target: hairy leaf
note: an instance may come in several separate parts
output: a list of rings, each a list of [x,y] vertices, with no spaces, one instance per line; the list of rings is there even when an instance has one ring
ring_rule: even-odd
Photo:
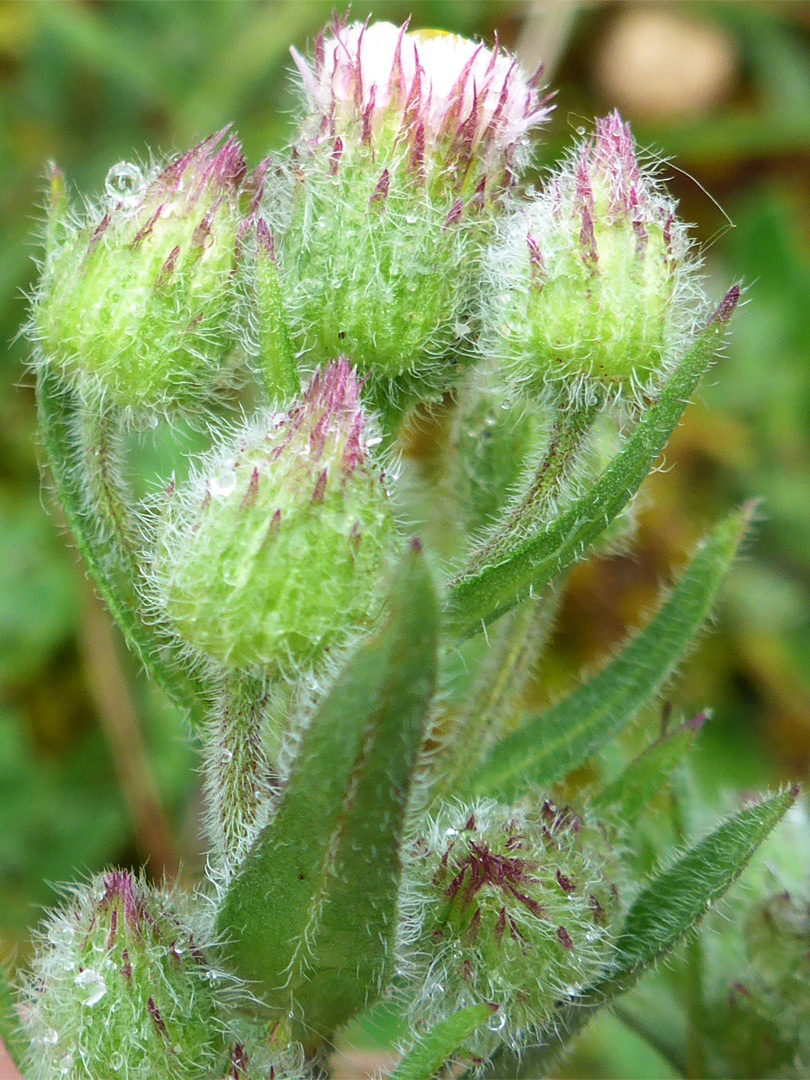
[[[694,638],[709,613],[751,514],[750,507],[727,518],[708,536],[655,616],[600,673],[538,718],[533,719],[494,748],[469,786],[474,793],[511,797],[528,783],[549,786],[583,763],[649,704],[686,654]]]
[[[600,983],[601,992],[611,996],[635,982],[641,973],[665,955],[699,923],[711,905],[721,897],[739,876],[756,850],[788,810],[798,795],[798,788],[792,788],[747,807],[725,822],[681,856],[670,866],[660,871],[632,905],[617,944],[617,958],[612,974]]]
[[[465,1008],[446,1018],[429,1031],[420,1041],[399,1063],[390,1080],[433,1080],[461,1044],[483,1023],[497,1011],[497,1005],[481,1004]]]
[[[260,985],[269,1004],[287,1014],[293,994],[307,1032],[326,1035],[364,1006],[378,990],[388,971],[393,943],[405,808],[414,766],[426,732],[428,708],[435,687],[438,614],[436,595],[421,552],[414,548],[402,571],[393,594],[389,622],[377,638],[355,652],[305,731],[278,809],[229,889],[219,916],[219,929],[230,944],[230,955],[238,973]]]
[[[710,364],[739,298],[739,289],[736,285],[728,294],[664,388],[658,401],[646,411],[623,447],[596,483],[548,528],[538,528],[527,537],[520,534],[509,552],[498,547],[489,563],[484,552],[475,553],[472,568],[462,573],[452,585],[446,606],[445,619],[448,629],[460,638],[470,636],[511,608],[534,589],[539,589],[586,552],[633,497],[665,447],[686,406],[690,395]]]

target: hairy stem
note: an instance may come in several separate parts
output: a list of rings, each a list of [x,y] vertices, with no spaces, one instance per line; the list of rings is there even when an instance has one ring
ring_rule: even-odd
[[[141,568],[138,560],[136,536],[123,479],[122,419],[120,413],[112,409],[100,410],[84,404],[77,415],[77,431],[79,448],[88,495],[88,512],[92,514],[103,539],[117,545],[122,559],[130,572],[134,583],[141,578]]]
[[[277,776],[267,756],[264,733],[269,688],[261,679],[233,673],[223,679],[204,734],[204,771],[210,830],[216,867],[227,883],[238,869],[264,823],[277,783]]]
[[[508,553],[514,545],[515,535],[537,527],[542,520],[548,516],[549,510],[576,462],[581,448],[600,410],[597,404],[580,409],[561,410],[557,413],[548,447],[529,486],[520,499],[499,523],[496,528],[473,553],[464,573],[466,575],[485,565],[497,562],[500,555]]]
[[[77,433],[86,423],[80,417],[83,407],[76,394],[46,367],[41,370],[37,388],[40,424],[54,485],[76,545],[102,597],[129,645],[164,692],[183,710],[199,721],[204,712],[206,686],[185,673],[174,656],[165,657],[164,642],[157,640],[154,630],[143,622],[131,566],[123,558],[120,544],[110,545],[99,527],[99,518],[88,505],[87,487],[85,483],[85,456],[81,446],[77,445]]]
[[[490,654],[485,661],[481,675],[476,682],[464,713],[451,729],[446,750],[436,761],[442,770],[435,780],[434,797],[445,797],[455,789],[463,789],[491,748],[508,730],[520,706],[520,700],[532,678],[548,637],[559,602],[559,592],[548,589],[542,599],[525,601],[504,617]]]

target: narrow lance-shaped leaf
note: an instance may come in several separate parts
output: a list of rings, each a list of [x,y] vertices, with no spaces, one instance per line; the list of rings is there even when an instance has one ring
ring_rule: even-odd
[[[740,288],[736,285],[730,291],[664,388],[658,401],[645,412],[625,444],[596,483],[549,527],[536,529],[528,536],[517,534],[514,547],[508,553],[499,545],[490,563],[484,550],[474,553],[471,570],[463,572],[452,585],[446,606],[445,619],[448,629],[461,638],[469,636],[511,608],[532,590],[541,588],[572,563],[580,558],[633,497],[665,447],[696,385],[709,366],[739,299]]]
[[[28,1040],[23,1030],[19,1015],[16,1008],[12,988],[4,967],[0,963],[0,1043],[4,1044],[10,1057],[21,1073],[28,1053]]]
[[[202,687],[187,675],[176,659],[165,660],[153,630],[140,617],[135,587],[128,569],[116,566],[114,546],[104,542],[94,523],[84,511],[85,497],[82,485],[83,467],[76,438],[80,405],[79,398],[52,372],[43,367],[38,379],[38,397],[40,428],[48,454],[50,470],[59,499],[77,547],[101,595],[128,643],[160,687],[180,708],[199,720],[202,707]]]
[[[632,985],[644,971],[664,956],[699,923],[711,905],[721,898],[742,872],[755,851],[785,814],[798,795],[798,788],[794,787],[745,808],[725,822],[681,856],[670,866],[660,871],[632,905],[617,944],[617,956],[612,973],[596,988],[611,997]]]
[[[471,792],[511,797],[528,783],[550,786],[580,765],[635,718],[641,710],[651,702],[688,651],[698,630],[707,618],[751,514],[751,506],[727,518],[708,536],[655,616],[601,672],[541,716],[530,721],[495,747],[470,784]]]
[[[670,866],[660,871],[632,904],[616,946],[616,959],[603,978],[563,1005],[536,1050],[531,1050],[520,1058],[505,1051],[494,1055],[483,1076],[493,1079],[505,1076],[529,1078],[545,1075],[554,1061],[577,1032],[583,1028],[599,1009],[632,988],[645,971],[662,959],[695,929],[710,907],[720,899],[738,878],[757,849],[784,816],[799,793],[795,787],[744,808],[684,853]]]
[[[390,620],[378,637],[355,653],[305,731],[277,812],[225,896],[218,922],[238,974],[257,983],[269,1005],[287,1015],[295,1001],[303,1041],[328,1034],[366,1004],[380,988],[391,963],[400,870],[400,852],[410,780],[426,733],[429,704],[435,687],[438,605],[432,582],[418,546],[411,551],[392,595]]]
[[[604,787],[594,798],[592,808],[598,818],[609,817],[626,830],[631,829],[649,806],[653,798],[666,786],[672,773],[692,747],[706,719],[706,713],[700,713],[655,741],[633,760],[614,781]]]
[[[390,1080],[433,1080],[458,1048],[476,1029],[497,1011],[498,1005],[481,1004],[465,1008],[441,1021],[422,1038],[419,1043],[406,1054],[391,1076]]]

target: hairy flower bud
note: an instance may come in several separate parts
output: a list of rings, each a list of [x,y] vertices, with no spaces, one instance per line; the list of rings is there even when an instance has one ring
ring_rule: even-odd
[[[487,1057],[501,1040],[515,1049],[549,1020],[559,1000],[576,995],[611,957],[610,929],[618,907],[617,890],[608,877],[601,835],[591,833],[574,812],[546,802],[535,812],[484,802],[445,808],[414,847],[405,899],[405,967],[424,987],[413,1008],[413,1020],[428,1027],[465,1006],[486,1002],[499,1006],[488,1028],[479,1029],[467,1050]]]
[[[170,489],[157,537],[152,584],[159,608],[179,637],[196,651],[235,669],[275,666],[283,672],[315,660],[351,631],[370,624],[376,613],[377,596],[387,548],[394,539],[394,523],[383,479],[370,454],[375,440],[359,401],[359,385],[353,369],[342,359],[315,374],[305,394],[285,413],[265,414],[206,459],[197,477],[183,488]]]
[[[549,115],[532,81],[526,79],[511,56],[450,34],[415,32],[387,23],[345,25],[337,21],[331,34],[319,34],[311,67],[294,52],[310,107],[295,152],[291,220],[280,236],[280,253],[294,345],[311,362],[322,362],[342,350],[390,395],[393,383],[423,396],[447,385],[451,372],[449,360],[467,344],[483,239],[487,236],[496,203],[529,158],[527,133]]]
[[[663,192],[649,169],[641,167],[629,126],[615,113],[597,122],[595,133],[549,181],[541,194],[504,224],[500,241],[491,249],[484,349],[518,381],[525,381],[534,392],[547,385],[574,396],[596,391],[633,396],[652,390],[674,367],[706,304],[697,279],[685,226],[675,218],[675,205]]]
[[[76,887],[69,902],[50,917],[43,930],[27,993],[30,1007],[26,1014],[32,1041],[32,1058],[26,1075],[33,1080],[79,1080],[126,1077],[130,1080],[198,1080],[203,1076],[223,1076],[229,1056],[222,1030],[222,1013],[234,991],[223,974],[211,966],[197,944],[186,920],[170,894],[152,888],[125,871],[110,871],[94,879],[87,887]]]
[[[32,331],[40,346],[40,363],[53,366],[67,379],[78,383],[83,391],[132,410],[166,410],[199,402],[216,383],[240,336],[235,324],[236,274],[244,225],[241,204],[244,197],[257,195],[261,179],[246,181],[245,166],[238,141],[222,132],[180,156],[155,175],[145,179],[139,168],[124,162],[111,168],[107,178],[107,197],[102,209],[82,225],[51,221],[49,230],[55,241],[46,257],[41,292],[35,303]],[[66,234],[61,245],[57,242],[60,231]]]

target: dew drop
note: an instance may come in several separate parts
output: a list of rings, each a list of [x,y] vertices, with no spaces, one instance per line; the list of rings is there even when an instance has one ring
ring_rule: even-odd
[[[416,224],[418,220],[418,215],[414,214],[408,214],[404,217],[407,224],[412,225]]]
[[[108,196],[117,202],[121,202],[126,208],[134,205],[141,197],[145,184],[143,174],[137,166],[128,162],[121,162],[110,168],[105,181],[105,188]]]
[[[46,1031],[42,1036],[42,1042],[47,1045],[57,1045],[59,1037],[58,1032],[52,1028]]]
[[[90,1008],[99,1002],[107,992],[107,986],[101,975],[93,969],[88,968],[76,975],[73,984],[80,990],[83,1004]]]
[[[507,1014],[504,1009],[500,1009],[486,1025],[489,1030],[495,1033],[502,1032],[507,1023]]]
[[[71,926],[64,924],[49,927],[48,934],[48,938],[51,943],[55,945],[71,943],[76,933]]]
[[[209,489],[212,495],[216,497],[226,497],[232,494],[236,486],[236,474],[232,467],[222,469],[209,479]]]

